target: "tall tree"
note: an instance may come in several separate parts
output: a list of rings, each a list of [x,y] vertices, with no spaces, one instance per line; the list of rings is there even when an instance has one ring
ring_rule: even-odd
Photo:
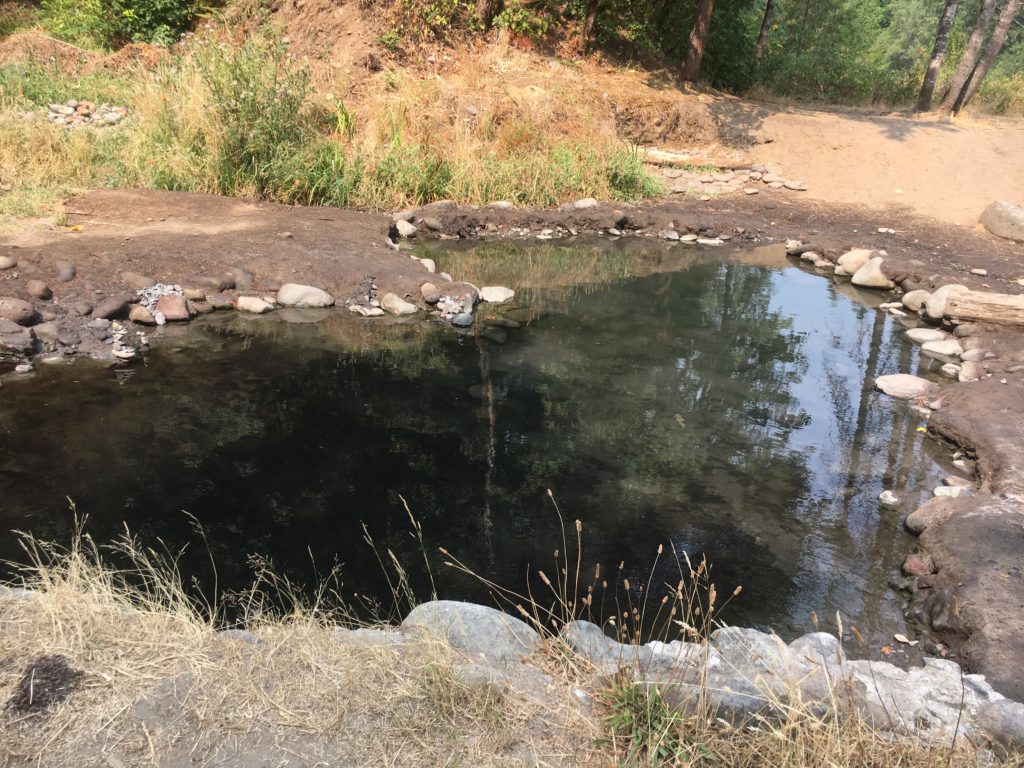
[[[959,0],[946,0],[945,7],[940,20],[935,43],[916,106],[916,112],[924,112],[930,109],[937,78],[947,48],[950,33],[958,8]]]
[[[974,95],[1001,51],[1006,41],[1010,27],[1021,4],[1021,0],[1007,0],[985,51],[970,77],[958,96],[952,107],[953,114],[957,114],[964,108]]]
[[[584,53],[588,52],[593,42],[595,30],[601,4],[601,0],[588,0],[586,13],[582,31]]]
[[[766,0],[765,9],[759,34],[755,48],[754,57],[755,63],[759,62],[763,55],[764,49],[770,29],[775,7],[775,0]],[[958,0],[948,0],[955,4]]]
[[[691,82],[697,82],[700,72],[701,64],[705,49],[715,0],[701,0],[696,19],[689,38],[689,49],[684,63],[682,76],[684,80]]]
[[[950,112],[962,89],[969,79],[977,64],[988,29],[995,10],[996,0],[982,0],[982,6],[975,26],[969,38],[967,46],[952,80],[940,106],[941,111]]]
[[[478,19],[485,29],[489,29],[497,13],[501,0],[476,0],[475,11]]]

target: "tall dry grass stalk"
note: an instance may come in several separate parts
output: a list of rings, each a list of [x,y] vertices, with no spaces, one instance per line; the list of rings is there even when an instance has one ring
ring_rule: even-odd
[[[420,765],[484,765],[586,763],[595,724],[583,716],[569,686],[536,686],[536,678],[502,681],[475,673],[471,662],[450,647],[426,637],[411,638],[380,632],[361,642],[326,618],[338,615],[322,601],[323,591],[309,601],[294,601],[286,582],[266,578],[242,598],[247,630],[241,634],[220,632],[212,618],[219,610],[190,597],[172,558],[141,546],[127,535],[107,553],[80,534],[68,551],[25,538],[32,565],[22,572],[32,595],[18,598],[0,593],[0,702],[13,701],[25,670],[57,656],[82,673],[81,684],[63,701],[39,712],[0,706],[0,766],[28,766],[228,764],[245,765],[270,759],[298,759],[301,764]],[[268,584],[285,588],[284,594],[270,594]],[[290,606],[270,612],[267,606]]]

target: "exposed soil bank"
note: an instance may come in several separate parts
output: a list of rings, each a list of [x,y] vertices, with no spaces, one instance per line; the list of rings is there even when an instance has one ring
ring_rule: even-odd
[[[60,332],[87,339],[88,314],[77,314],[76,305],[134,295],[120,276],[127,269],[169,283],[187,283],[189,276],[220,276],[237,267],[253,273],[251,292],[258,297],[289,281],[325,288],[342,303],[372,275],[381,293],[393,292],[425,307],[419,286],[431,277],[425,266],[394,250],[387,240],[391,222],[381,215],[321,208],[298,208],[200,195],[134,191],[92,192],[67,204],[71,229],[31,230],[7,238],[0,246],[0,255],[16,259],[18,267],[0,271],[0,295],[29,300],[29,280],[43,280],[53,290],[52,300],[32,299],[39,314],[50,313]],[[972,671],[986,673],[999,691],[1020,701],[1024,695],[1024,575],[1020,566],[1024,543],[1024,476],[1021,469],[1024,423],[1019,405],[1024,395],[1024,335],[1017,331],[973,326],[960,330],[965,348],[986,349],[994,355],[980,363],[990,376],[977,382],[946,384],[929,429],[977,458],[978,497],[929,502],[942,510],[925,528],[921,543],[934,560],[933,574],[912,577],[913,613],[926,633],[936,633]],[[832,258],[853,246],[887,250],[886,267],[904,288],[960,282],[974,289],[1019,294],[1022,247],[927,219],[806,202],[792,192],[702,201],[688,199],[642,206],[600,204],[588,207],[565,206],[557,210],[469,209],[441,203],[416,212],[421,235],[460,237],[531,237],[615,230],[627,236],[654,235],[671,224],[676,231],[762,242],[798,237]],[[55,281],[60,262],[72,262],[77,270],[70,282]],[[80,352],[92,354],[104,347],[93,340]],[[221,291],[225,306],[239,291]],[[988,271],[984,276],[969,274],[973,268]]]

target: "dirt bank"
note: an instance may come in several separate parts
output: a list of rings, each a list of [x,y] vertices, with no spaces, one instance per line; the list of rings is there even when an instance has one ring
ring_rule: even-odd
[[[136,191],[91,192],[67,203],[69,227],[28,229],[0,243],[0,255],[17,259],[17,268],[0,271],[0,295],[32,300],[41,316],[53,315],[62,332],[87,338],[88,315],[76,314],[78,305],[133,294],[120,275],[127,269],[166,282],[188,282],[191,276],[221,276],[235,267],[253,272],[251,294],[268,295],[283,282],[301,282],[326,289],[342,303],[372,274],[381,292],[391,291],[427,308],[419,289],[430,276],[424,266],[389,245],[390,220],[385,216],[322,208],[299,208],[198,195]],[[934,572],[912,579],[912,617],[918,620],[928,646],[942,640],[973,671],[986,673],[1002,693],[1024,699],[1024,575],[1019,564],[1024,545],[1022,450],[1024,431],[1019,405],[1024,395],[1024,334],[974,325],[960,330],[965,347],[988,350],[992,356],[982,362],[990,377],[977,382],[944,384],[941,407],[932,415],[931,432],[960,446],[975,461],[979,495],[948,501],[948,509],[926,529],[920,543],[934,561]],[[544,237],[615,230],[634,237],[655,237],[670,225],[678,231],[759,243],[799,238],[833,259],[852,246],[887,250],[886,265],[905,286],[935,287],[955,280],[976,289],[1021,293],[1021,248],[987,235],[912,215],[899,216],[811,201],[791,191],[701,201],[689,197],[645,206],[602,204],[545,211],[462,207],[444,202],[416,212],[421,237]],[[27,292],[31,279],[46,280],[54,293],[52,300],[33,299]],[[61,261],[73,262],[77,270],[73,280],[59,284],[54,278]],[[230,299],[238,290],[220,292]]]

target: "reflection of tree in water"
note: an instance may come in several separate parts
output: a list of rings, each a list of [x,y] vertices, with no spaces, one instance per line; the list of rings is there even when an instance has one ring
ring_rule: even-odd
[[[553,488],[569,521],[577,516],[586,523],[586,562],[614,566],[623,558],[642,576],[659,544],[673,542],[714,560],[719,587],[745,586],[736,621],[764,621],[795,614],[812,599],[830,600],[843,592],[838,580],[824,581],[818,593],[801,578],[816,560],[827,564],[866,545],[872,558],[892,562],[893,542],[852,495],[846,509],[828,497],[850,477],[861,483],[865,473],[879,474],[879,450],[869,437],[889,436],[885,414],[865,392],[858,371],[830,378],[819,357],[854,359],[882,372],[898,364],[890,334],[870,334],[870,316],[862,312],[832,350],[808,352],[814,338],[777,300],[790,278],[766,268],[650,250],[635,254],[586,251],[574,283],[522,294],[528,303],[558,308],[498,346],[431,331],[420,323],[372,328],[346,317],[307,327],[229,317],[157,355],[122,388],[105,374],[75,376],[82,383],[45,409],[0,402],[0,418],[21,450],[22,475],[0,465],[0,487],[8,504],[3,528],[30,526],[51,537],[64,535],[63,497],[70,494],[91,517],[98,538],[118,532],[124,520],[149,543],[161,538],[173,549],[192,538],[181,509],[201,519],[223,584],[245,585],[248,553],[267,555],[302,582],[340,560],[348,593],[384,591],[375,560],[362,541],[362,524],[405,565],[423,595],[428,585],[399,493],[421,521],[430,549],[441,543],[488,576],[514,588],[524,586],[529,567],[548,567],[562,537],[544,490]],[[912,484],[926,470],[909,420],[880,448]],[[438,585],[445,596],[487,600],[486,591],[440,567]],[[573,253],[564,248],[553,258],[531,249],[533,269],[543,276]],[[836,451],[807,441],[819,423],[835,424]],[[830,400],[808,407],[801,387],[814,375]],[[837,476],[814,464],[818,448],[842,466]],[[203,576],[207,555],[196,547],[185,564]],[[51,483],[43,490],[32,479],[46,465]],[[848,323],[852,310],[843,303],[834,315]],[[658,579],[675,581],[671,565]],[[921,469],[905,469],[911,456]]]

